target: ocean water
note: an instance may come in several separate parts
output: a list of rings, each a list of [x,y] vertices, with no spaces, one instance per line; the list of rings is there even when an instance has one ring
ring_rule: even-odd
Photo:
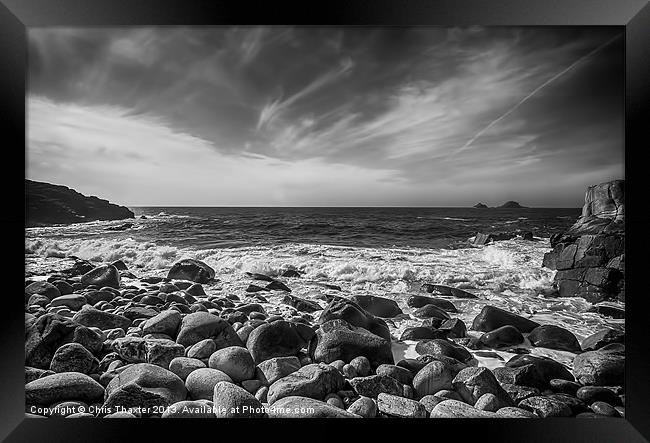
[[[213,267],[219,282],[206,288],[208,294],[235,293],[241,297],[251,280],[244,272],[257,272],[278,277],[286,268],[303,271],[302,277],[284,279],[295,295],[315,300],[325,307],[326,293],[337,293],[322,284],[339,285],[344,294],[372,294],[394,298],[407,313],[406,301],[411,294],[420,293],[421,283],[440,283],[465,289],[479,296],[478,300],[452,299],[460,311],[459,317],[469,325],[485,304],[495,305],[530,318],[543,324],[556,324],[572,331],[580,340],[605,327],[623,328],[623,321],[605,318],[587,311],[592,305],[579,298],[544,298],[540,293],[551,286],[555,272],[541,266],[544,253],[550,250],[549,235],[568,229],[581,213],[580,209],[369,208],[170,208],[135,207],[136,219],[25,229],[26,275],[38,276],[70,266],[74,256],[100,263],[122,259],[136,276],[164,276],[173,263],[183,258],[196,258]],[[398,357],[414,355],[414,342],[397,342],[404,328],[419,325],[422,321],[406,315],[387,321],[395,339],[394,352]],[[478,232],[498,232],[533,231],[535,242],[517,238],[477,247],[467,241]],[[263,293],[269,300],[268,311],[283,312],[282,293]],[[532,353],[551,356],[570,365],[573,354],[539,348]],[[498,352],[502,359],[476,358],[486,367],[498,366],[513,354]],[[120,225],[128,221],[134,226],[124,231],[107,231],[109,227]]]

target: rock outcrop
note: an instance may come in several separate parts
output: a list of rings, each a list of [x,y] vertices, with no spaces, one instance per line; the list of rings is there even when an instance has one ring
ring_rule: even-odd
[[[25,180],[26,194],[26,226],[29,227],[86,222],[100,220],[118,220],[130,218],[134,218],[134,213],[124,206],[120,206],[94,196],[87,197],[67,187],[29,180]]]
[[[624,180],[617,180],[588,187],[581,216],[574,225],[562,234],[555,234],[551,238],[552,251],[545,254],[542,266],[557,270],[554,282],[555,287],[563,297],[580,296],[593,303],[597,303],[607,299],[616,299],[624,301],[624,244],[625,240],[624,223]]]
[[[500,206],[498,207],[501,208],[525,208],[525,207],[520,205],[518,202],[514,201],[507,201],[507,202]]]
[[[482,208],[480,209],[488,208],[488,206],[480,202],[478,203],[472,207],[476,208]]]

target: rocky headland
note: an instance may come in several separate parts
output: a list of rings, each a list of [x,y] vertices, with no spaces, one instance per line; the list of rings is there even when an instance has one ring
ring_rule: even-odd
[[[29,227],[76,223],[100,220],[117,220],[134,218],[134,214],[128,208],[114,204],[94,196],[85,196],[67,187],[29,180],[25,180],[26,204],[26,226]]]

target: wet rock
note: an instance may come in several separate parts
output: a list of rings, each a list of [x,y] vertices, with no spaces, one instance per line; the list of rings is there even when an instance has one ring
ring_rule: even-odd
[[[495,413],[479,410],[468,404],[455,400],[447,399],[437,404],[431,411],[430,418],[496,418]]]
[[[70,372],[78,372],[84,374],[89,374],[98,366],[98,362],[90,352],[84,347],[77,343],[70,343],[62,346],[55,352],[50,366],[50,370],[57,373]]]
[[[464,348],[448,340],[440,339],[434,339],[428,340],[421,341],[417,344],[415,349],[420,355],[427,354],[435,356],[446,356],[451,357],[461,362],[465,362],[471,359],[472,357],[471,353]]]
[[[387,364],[394,364],[390,341],[376,335],[361,327],[356,327],[341,319],[335,319],[321,324],[309,346],[309,353],[313,361],[329,363],[336,360],[349,361],[358,356],[367,357],[373,367],[386,363]]]
[[[624,381],[624,354],[620,352],[610,352],[601,350],[591,351],[580,354],[576,356],[573,363],[574,367],[574,373],[577,381],[585,385],[596,385],[605,386],[607,385],[622,386]]]
[[[305,348],[315,333],[313,329],[306,325],[298,323],[288,322],[283,320],[279,320],[268,324],[264,324],[254,329],[249,335],[246,343],[246,347],[249,351],[256,363],[260,363],[265,360],[276,357],[296,356],[301,349]]]
[[[269,409],[269,418],[359,418],[359,416],[334,406],[330,405],[325,402],[306,397],[296,396],[287,396],[274,403],[274,408]]]
[[[577,390],[576,397],[586,403],[584,404],[590,405],[595,402],[599,401],[608,403],[614,406],[621,405],[621,400],[611,389],[600,386],[584,386]]]
[[[376,398],[381,392],[404,397],[408,397],[405,385],[389,376],[381,375],[372,375],[374,376],[358,377],[348,380],[349,383],[357,394],[365,397]]]
[[[57,297],[51,301],[50,306],[54,307],[57,306],[65,306],[74,311],[78,311],[83,306],[86,304],[86,299],[83,295],[79,294],[69,294]]]
[[[438,293],[442,295],[455,297],[458,298],[465,298],[469,299],[478,298],[477,296],[467,291],[461,289],[443,285],[437,284],[430,284],[426,283],[422,285],[422,289],[430,293]]]
[[[520,386],[527,386],[542,389],[547,386],[548,382],[533,364],[522,365],[524,366],[510,367],[499,367],[494,369],[493,373],[497,379],[502,384],[510,384]]]
[[[189,347],[202,340],[210,338],[214,341],[218,349],[230,346],[243,346],[242,342],[228,321],[207,312],[196,312],[187,315],[182,319],[177,337],[176,342],[186,347]]]
[[[482,367],[469,367],[460,371],[452,381],[452,386],[454,390],[460,394],[464,401],[470,404],[474,405],[479,398],[486,393],[490,393],[494,395],[498,401],[499,408],[507,406],[513,406],[511,398],[503,389],[495,377],[489,369]]]
[[[405,329],[400,337],[400,341],[409,340],[414,340],[414,341],[426,339],[432,339],[436,338],[443,339],[448,336],[448,331],[443,331],[430,327],[411,327]]]
[[[72,320],[82,325],[89,327],[96,327],[102,330],[120,328],[127,330],[131,325],[131,320],[123,316],[107,312],[89,306],[85,306],[71,318]]]
[[[291,292],[291,289],[285,284],[284,283],[277,280],[273,280],[267,285],[266,285],[265,289],[270,290],[278,290],[287,292]]]
[[[571,410],[572,415],[576,415],[583,412],[589,412],[590,410],[587,405],[581,400],[571,395],[555,393],[545,396],[548,398],[556,400],[561,402],[568,406]]]
[[[380,412],[387,415],[402,418],[427,418],[427,411],[423,404],[413,400],[402,397],[384,393],[380,393],[377,398],[377,404]]]
[[[439,326],[438,330],[442,332],[446,332],[448,338],[462,338],[466,336],[466,331],[467,329],[465,323],[461,319],[455,318],[453,319],[446,320]]]
[[[346,299],[342,297],[333,297],[332,300],[321,314],[318,320],[319,325],[328,321],[338,319],[344,320],[351,325],[365,329],[371,333],[390,341],[390,332],[385,321],[367,312],[356,303],[354,301]]]
[[[102,265],[91,270],[81,276],[81,282],[84,287],[94,285],[101,288],[105,286],[113,288],[119,289],[120,285],[120,275],[118,270],[115,266],[109,265]]]
[[[582,386],[578,383],[561,379],[553,379],[549,381],[549,386],[552,391],[556,393],[562,393],[575,396],[578,390]]]
[[[104,388],[97,382],[87,375],[75,372],[65,372],[43,377],[26,384],[25,387],[25,396],[26,404],[31,405],[52,405],[53,403],[71,400],[87,402],[94,402],[102,399],[104,395]]]
[[[496,411],[497,418],[540,418],[535,414],[527,410],[521,408],[515,407],[505,407]]]
[[[458,311],[455,305],[451,301],[443,299],[419,295],[413,295],[408,298],[407,303],[409,307],[417,309],[429,304],[433,305],[448,312],[456,313]]]
[[[199,283],[207,283],[215,278],[215,271],[209,266],[202,261],[191,259],[183,259],[173,265],[169,271],[167,277],[168,279],[187,280]]]
[[[291,269],[287,269],[282,274],[281,273],[282,277],[292,278],[296,278],[301,277],[301,273],[299,271]]]
[[[535,366],[535,368],[542,378],[547,384],[552,379],[562,379],[571,381],[575,380],[570,371],[562,364],[548,357],[542,357],[525,354],[513,356],[505,365],[507,367],[519,367],[531,364]]]
[[[283,302],[293,307],[299,311],[304,312],[315,312],[323,309],[317,302],[310,300],[291,295],[287,295],[283,298]]]
[[[532,330],[528,337],[529,341],[533,346],[572,352],[576,353],[581,351],[580,345],[575,335],[566,329],[555,325],[543,325]]]
[[[501,348],[520,344],[524,342],[524,338],[520,331],[515,327],[510,325],[506,325],[485,333],[480,338],[480,342],[489,347],[494,348]]]
[[[356,295],[350,298],[362,308],[373,315],[378,317],[389,318],[402,314],[402,310],[399,307],[396,301],[388,298],[370,295]]]
[[[534,387],[526,386],[522,386],[514,384],[507,383],[503,383],[499,380],[502,388],[506,391],[509,397],[513,400],[514,404],[517,404],[521,401],[527,398],[540,395],[541,394],[540,390]],[[496,376],[496,370],[495,373]]]
[[[611,343],[624,343],[625,333],[621,331],[609,328],[597,332],[584,339],[581,346],[584,351],[590,351],[597,350]]]
[[[449,320],[450,318],[449,314],[445,311],[432,304],[429,304],[417,309],[413,311],[413,316],[420,318],[429,318],[433,317],[443,320],[441,321]]]
[[[513,326],[523,333],[527,333],[540,326],[538,323],[496,307],[488,305],[484,307],[478,315],[473,319],[472,329],[478,331],[489,332],[501,327],[509,325]]]
[[[268,396],[268,401],[270,405],[282,398],[292,396],[308,397],[320,400],[324,399],[327,394],[341,390],[344,386],[345,380],[339,371],[329,365],[322,363],[305,365],[298,370],[283,378],[275,382],[269,387]]]
[[[228,375],[234,382],[238,383],[244,380],[248,380],[254,378],[256,365],[249,351],[245,347],[231,346],[216,351],[209,357],[209,367],[222,371]]]
[[[212,400],[213,398],[215,387],[221,381],[232,382],[232,379],[225,373],[219,370],[211,368],[201,368],[193,371],[188,375],[185,381],[185,386],[192,400],[198,400],[203,399],[208,400]]]
[[[548,397],[540,396],[535,397],[531,397],[524,400],[519,403],[519,407],[533,412],[541,418],[554,417],[572,417],[572,412],[569,406],[562,402]]]
[[[419,371],[417,373],[413,379],[413,386],[419,398],[428,395],[434,394],[440,390],[452,388],[452,380],[454,379],[454,375],[448,366],[442,362],[438,361],[433,361],[425,366]]]
[[[612,417],[621,417],[621,415],[614,407],[607,403],[602,401],[596,401],[589,406],[596,414]]]

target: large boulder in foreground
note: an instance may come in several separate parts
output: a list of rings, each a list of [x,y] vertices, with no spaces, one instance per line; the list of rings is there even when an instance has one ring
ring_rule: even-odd
[[[383,297],[368,295],[354,295],[351,299],[368,312],[378,317],[387,318],[391,318],[396,316],[402,314],[402,311],[395,300]]]
[[[603,350],[596,350],[583,353],[575,357],[573,364],[575,377],[581,383],[585,385],[610,386],[623,386],[624,382],[624,367],[625,359],[624,352],[616,350],[611,351]]]
[[[269,405],[284,397],[295,396],[307,397],[319,400],[324,399],[327,394],[343,389],[345,382],[343,375],[334,367],[323,363],[310,364],[273,383],[269,388],[267,396]]]
[[[341,297],[334,297],[321,314],[317,323],[322,324],[330,320],[341,319],[354,326],[362,328],[367,330],[371,333],[390,341],[390,331],[385,321],[373,315],[365,310],[357,303],[351,300]]]
[[[473,319],[472,329],[478,331],[489,332],[501,327],[509,325],[513,326],[523,333],[529,333],[541,324],[538,323],[494,306],[486,305],[477,316]]]
[[[363,328],[353,326],[344,320],[337,319],[328,321],[320,325],[314,338],[310,343],[309,352],[314,362],[330,363],[337,360],[342,360],[346,363],[359,356],[367,357],[373,367],[383,364],[394,364],[390,341],[371,333]]]
[[[246,346],[256,363],[260,363],[268,359],[276,357],[285,357],[296,356],[299,351],[307,346],[315,333],[313,329],[305,324],[289,322],[282,320],[278,320],[267,324],[263,324],[254,329],[247,338]]]
[[[26,325],[25,354],[25,365],[42,369],[49,369],[50,363],[57,349],[66,342],[71,342],[75,329],[80,325],[72,320],[57,314],[48,313],[40,317],[33,323]]]
[[[186,280],[193,281],[197,283],[207,283],[215,278],[215,270],[201,261],[193,259],[182,259],[174,264],[168,273],[167,278],[169,279]]]
[[[111,313],[94,308],[88,305],[86,305],[72,317],[72,320],[82,325],[89,327],[96,327],[102,330],[105,330],[119,328],[126,330],[131,326],[132,322],[127,318],[121,315]]]
[[[25,180],[26,196],[26,227],[60,224],[77,223],[99,220],[116,220],[134,218],[134,213],[124,206],[119,206],[93,196],[88,197],[64,186],[29,180]]]

